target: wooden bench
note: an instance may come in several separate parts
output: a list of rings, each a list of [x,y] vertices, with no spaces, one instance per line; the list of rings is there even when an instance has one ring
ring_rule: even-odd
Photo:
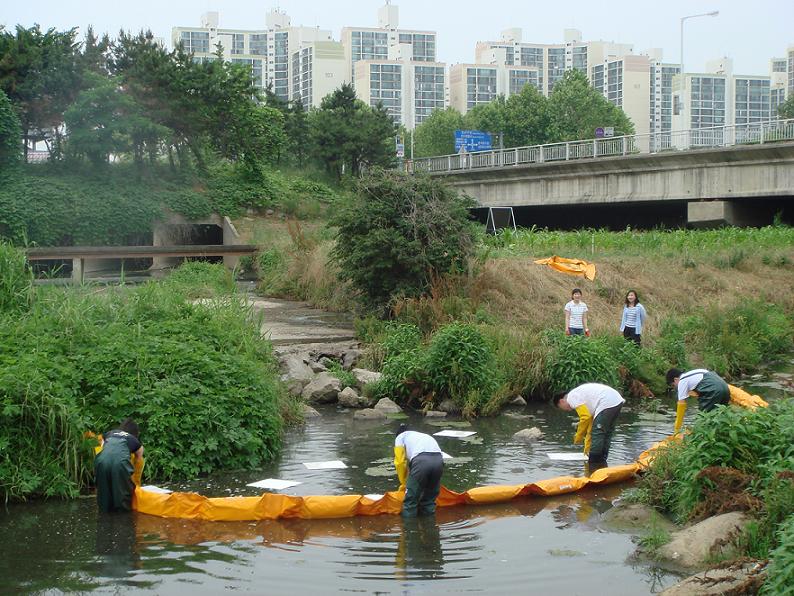
[[[72,279],[75,283],[82,283],[84,278],[84,263],[86,259],[99,259],[173,257],[245,256],[255,254],[258,249],[255,245],[175,245],[171,246],[83,246],[41,247],[29,248],[25,250],[28,261],[53,260],[66,260],[71,259],[73,264]]]

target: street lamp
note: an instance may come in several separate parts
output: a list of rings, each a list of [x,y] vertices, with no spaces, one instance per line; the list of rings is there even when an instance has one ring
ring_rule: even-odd
[[[719,11],[714,11],[706,13],[698,14],[686,16],[680,19],[680,73],[683,78],[684,72],[684,37],[683,33],[684,29],[684,22],[688,19],[707,16],[711,17],[715,17],[719,15]]]

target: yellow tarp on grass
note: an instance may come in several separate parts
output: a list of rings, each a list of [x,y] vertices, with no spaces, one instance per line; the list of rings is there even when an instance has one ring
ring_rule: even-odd
[[[535,260],[534,263],[548,266],[558,271],[569,274],[582,276],[591,281],[595,279],[596,275],[596,268],[595,264],[587,262],[583,260],[560,257],[555,255],[551,257],[543,259]]]

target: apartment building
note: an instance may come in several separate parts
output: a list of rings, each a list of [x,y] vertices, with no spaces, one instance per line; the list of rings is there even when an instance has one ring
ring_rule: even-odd
[[[378,27],[344,27],[341,31],[341,38],[352,79],[355,79],[355,66],[358,61],[366,60],[375,61],[389,60],[391,46],[407,44],[411,46],[411,61],[436,63],[436,33],[431,31],[398,29],[399,19],[398,7],[387,3],[378,10]]]
[[[201,16],[200,27],[173,27],[172,32],[172,42],[175,46],[181,42],[186,52],[192,53],[195,61],[214,60],[219,45],[224,60],[250,66],[254,85],[263,88],[270,87],[277,96],[285,100],[290,100],[293,77],[291,71],[291,55],[306,43],[333,41],[331,31],[308,27],[293,27],[287,14],[278,10],[272,10],[267,13],[264,28],[259,30],[228,29],[219,27],[219,12],[208,12]]]
[[[591,67],[590,78],[592,86],[598,91],[602,93],[607,100],[622,109],[634,124],[636,134],[644,135],[650,133],[651,113],[651,62],[648,56],[632,55],[627,55],[619,58],[609,57],[599,64],[595,64]],[[616,131],[617,134],[624,131]]]
[[[674,78],[674,101],[673,130],[697,129],[735,125],[739,126],[767,121],[772,117],[771,106],[771,80],[770,76],[734,75],[732,61],[727,57],[707,63],[706,73],[685,73]]]
[[[787,51],[787,97],[793,95],[794,95],[794,46],[790,46]]]
[[[786,99],[787,95],[788,73],[787,62],[787,58],[774,58],[770,60],[770,66],[769,70],[770,76],[770,111],[772,118],[778,117],[778,108]]]
[[[521,28],[511,28],[503,31],[499,41],[482,41],[477,43],[475,49],[475,64],[492,64],[494,50],[499,50],[505,66],[534,67],[537,71],[538,89],[548,96],[567,70],[579,70],[589,76],[590,66],[602,63],[609,56],[620,57],[633,53],[632,45],[601,41],[583,41],[581,31],[567,28],[564,32],[564,43],[556,44],[540,44],[523,42]]]
[[[290,71],[292,78],[292,86],[290,97],[292,101],[300,101],[307,111],[310,107],[319,107],[323,98],[349,81],[346,61],[342,44],[335,41],[316,41],[304,43],[298,51],[292,52],[292,63]]]
[[[680,73],[680,65],[663,62],[663,51],[658,48],[647,51],[650,63],[649,76],[649,85],[650,89],[649,96],[649,130],[650,134],[669,133],[672,129],[673,103],[673,78]]]
[[[539,89],[541,84],[539,70],[533,66],[522,66],[506,65],[501,61],[496,61],[492,63],[476,64],[456,64],[450,67],[449,79],[450,99],[450,106],[464,114],[478,105],[491,102],[500,95],[508,96],[520,93],[524,86],[531,85]],[[496,56],[504,50],[496,49]]]
[[[436,62],[436,32],[404,30],[398,28],[398,7],[387,3],[378,12],[378,28],[343,28],[341,37],[347,64],[353,75],[353,82],[358,98],[373,107],[380,103],[386,108],[395,122],[411,130],[427,118],[434,109],[444,109],[446,102],[447,77],[445,64]]]
[[[360,60],[355,63],[355,87],[357,96],[370,106],[383,105],[397,124],[411,130],[426,119],[436,109],[443,109],[446,104],[447,77],[445,64],[432,62],[412,60],[412,45],[407,43],[390,46],[390,56],[385,60]]]

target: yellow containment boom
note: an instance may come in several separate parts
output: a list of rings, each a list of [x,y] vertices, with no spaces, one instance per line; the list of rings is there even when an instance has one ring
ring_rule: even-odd
[[[321,496],[297,496],[268,493],[252,497],[224,497],[212,498],[193,493],[177,492],[169,493],[151,492],[136,486],[132,506],[138,512],[161,517],[215,521],[253,521],[286,518],[315,519],[397,514],[401,512],[404,493],[400,491],[387,492],[377,501],[361,495]],[[676,435],[654,444],[633,463],[599,469],[588,477],[562,476],[526,484],[476,487],[461,493],[454,492],[442,486],[437,502],[438,507],[461,505],[480,505],[502,503],[521,497],[533,496],[546,497],[576,492],[590,485],[600,485],[628,481],[650,464],[656,451],[673,441],[681,440],[682,435]],[[766,401],[731,385],[731,403],[752,409],[768,406]]]
[[[322,518],[343,518],[361,515],[400,514],[404,493],[398,491],[385,493],[378,501],[361,495],[323,496],[295,496],[266,493],[255,497],[228,497],[210,498],[194,493],[175,493],[166,494],[147,491],[137,486],[133,501],[133,508],[139,512],[162,517],[216,521],[250,521],[283,518],[317,519]],[[605,468],[596,471],[589,477],[563,476],[528,484],[487,486],[474,488],[461,493],[454,492],[443,486],[437,501],[439,508],[458,505],[503,503],[522,496],[550,496],[576,492],[589,485],[609,484],[629,480],[642,468],[650,462],[652,452],[664,443],[658,443],[641,455],[636,463]]]
[[[582,276],[591,281],[595,279],[596,275],[596,268],[595,264],[587,262],[583,260],[560,257],[555,255],[551,257],[534,261],[535,264],[546,265],[558,271],[569,274]]]

